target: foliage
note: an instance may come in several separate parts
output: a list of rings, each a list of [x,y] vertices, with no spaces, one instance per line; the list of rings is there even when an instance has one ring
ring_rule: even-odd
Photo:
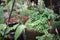
[[[6,27],[6,24],[0,24],[0,35],[4,36],[2,35],[4,35],[4,31]]]
[[[12,0],[7,0],[7,4],[8,3]]]
[[[21,35],[22,31],[24,31],[25,28],[25,25],[20,25],[18,24],[12,27],[10,27],[4,24],[2,24],[5,21],[3,20],[4,19],[4,16],[3,15],[4,15],[3,8],[9,8],[9,10],[8,10],[10,12],[12,6],[12,1],[11,0],[7,0],[8,3],[8,5],[5,6],[6,7],[0,6],[1,7],[0,9],[2,10],[0,10],[0,14],[2,15],[0,17],[1,20],[0,21],[1,24],[0,24],[0,34],[1,36],[0,37],[5,36],[6,33],[8,36],[11,30],[15,30],[16,32],[15,32],[14,38],[15,38],[15,40],[17,40],[18,37],[19,37],[19,35]],[[20,32],[18,33],[18,32]],[[19,26],[18,25],[19,25]],[[16,28],[17,28],[17,29]],[[15,29],[16,29],[16,30]]]
[[[17,40],[18,37],[19,37],[26,27],[25,25],[20,25],[18,24],[12,27],[7,27],[5,24],[0,24],[0,37],[4,36],[5,34],[8,34],[11,30],[15,30],[16,29],[15,35],[14,35],[15,40]],[[6,28],[7,28],[7,29]],[[17,28],[17,29],[16,29]],[[6,31],[5,31],[6,30]]]
[[[39,0],[39,2],[38,3],[39,5],[38,5],[38,8],[37,7],[32,7],[32,9],[30,10],[26,7],[26,5],[23,4],[23,3],[20,3],[20,5],[23,8],[21,9],[22,11],[20,12],[23,17],[24,15],[29,15],[29,20],[25,23],[25,25],[19,25],[18,24],[12,27],[6,27],[6,25],[5,24],[0,24],[0,34],[4,36],[4,34],[8,34],[11,30],[15,30],[16,29],[15,35],[14,35],[15,40],[17,40],[17,38],[20,36],[21,33],[22,33],[22,31],[24,31],[25,28],[26,28],[27,25],[27,28],[34,29],[40,32],[44,32],[46,34],[40,37],[40,36],[35,37],[39,40],[56,40],[56,38],[54,37],[55,35],[52,35],[48,33],[48,31],[47,31],[50,27],[48,26],[48,19],[51,19],[51,21],[54,21],[57,18],[58,15],[53,12],[54,11],[45,7],[45,5],[44,2],[42,0]],[[9,7],[10,11],[12,6],[12,1],[9,0],[7,2],[8,2],[8,5],[7,5]],[[1,7],[0,9],[2,9],[2,10],[0,10],[0,14],[2,15],[0,17],[3,15],[3,12],[2,11],[3,10],[3,7]],[[3,19],[4,20],[4,16],[1,19],[0,23],[4,23]],[[7,28],[5,33],[4,33],[5,28]],[[21,0],[16,2],[21,2]],[[55,38],[55,39],[52,38]],[[19,8],[21,8],[19,7]],[[41,8],[39,9],[39,8]],[[21,11],[19,10],[19,11]],[[38,10],[40,10],[38,11]],[[23,0],[22,0],[23,1]],[[40,4],[39,3],[40,3]],[[16,28],[17,28],[17,29]]]
[[[50,17],[52,22],[54,20],[58,17],[54,15],[57,15],[55,14],[54,14],[53,10],[46,8],[44,9],[39,13],[38,11],[38,13],[34,13],[34,16],[32,13],[32,15],[28,21],[27,21],[25,25],[29,27],[30,29],[34,29],[40,32],[44,32],[46,34],[40,37],[39,35],[37,38],[39,40],[54,40],[53,36],[54,37],[55,36],[48,33],[48,29],[50,28],[48,25],[48,20],[50,15],[51,17]],[[54,16],[52,16],[52,15],[53,15]],[[54,19],[53,20],[53,18],[54,18]]]
[[[17,28],[14,36],[15,40],[17,40],[18,36],[19,37],[26,27],[25,25],[19,25],[21,26],[17,26],[19,27]]]
[[[4,14],[3,9],[4,7],[0,5],[0,24],[3,24],[4,22],[4,15],[3,17]]]
[[[37,36],[37,39],[40,40],[56,40],[54,37],[54,35],[48,33],[48,28],[49,30],[50,26],[48,26],[48,19],[52,19],[50,20],[53,21],[57,18],[58,15],[54,13],[54,11],[45,7],[41,9],[40,8],[40,13],[38,10],[37,12],[39,13],[35,13],[31,15],[29,20],[27,21],[25,25],[29,27],[30,29],[34,29],[40,32],[44,32],[46,34],[40,37],[41,36]]]

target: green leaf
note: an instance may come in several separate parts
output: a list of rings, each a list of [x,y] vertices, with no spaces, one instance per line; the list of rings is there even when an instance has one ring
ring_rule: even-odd
[[[7,4],[9,5],[7,5],[10,10],[11,10],[12,6],[12,2],[13,4],[12,0]]]
[[[7,29],[6,34],[10,32],[11,30],[15,30],[18,25],[19,24],[15,25],[12,27],[7,27]]]
[[[15,40],[17,40],[17,38],[21,35],[22,31],[25,31],[23,30],[27,27],[24,25],[19,25],[18,28],[17,28],[14,36]]]
[[[8,3],[12,0],[7,0],[7,4]]]
[[[0,24],[0,33],[3,37],[4,34],[4,31],[6,27],[6,24]]]
[[[4,7],[0,5],[0,24],[3,24],[4,22],[4,14],[3,9]]]

